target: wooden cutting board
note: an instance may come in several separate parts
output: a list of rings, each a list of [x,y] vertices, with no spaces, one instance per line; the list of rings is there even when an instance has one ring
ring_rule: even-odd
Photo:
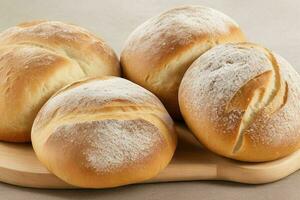
[[[167,168],[156,177],[146,182],[160,182],[179,181],[202,180],[226,180],[244,183],[257,184],[273,182],[283,178],[300,169],[300,150],[287,157],[275,161],[262,163],[249,163],[236,161],[218,156],[201,147],[200,145],[184,125],[175,125],[179,136],[179,142],[177,150],[173,159]],[[20,186],[39,188],[75,188],[64,182],[51,173],[38,161],[30,144],[19,144],[0,142],[0,181]]]

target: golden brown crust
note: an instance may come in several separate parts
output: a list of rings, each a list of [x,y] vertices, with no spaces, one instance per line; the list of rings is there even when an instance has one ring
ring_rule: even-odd
[[[300,107],[299,103],[300,97],[300,77],[293,69],[283,58],[267,49],[255,44],[247,43],[221,45],[210,50],[196,60],[186,73],[180,86],[179,93],[179,102],[181,111],[186,122],[193,132],[201,142],[211,150],[221,155],[238,160],[256,162],[267,161],[277,159],[287,155],[297,150],[300,144],[300,125],[298,122],[300,115]]]
[[[15,142],[23,142],[30,141],[30,131],[35,116],[41,107],[52,94],[65,85],[74,81],[87,77],[105,75],[112,75],[119,76],[120,72],[118,59],[112,49],[102,40],[83,29],[76,26],[53,21],[35,21],[21,24],[6,30],[0,34],[0,94],[0,111],[6,115],[0,123],[0,140]]]
[[[114,187],[143,181],[151,178],[159,173],[170,162],[176,147],[177,139],[172,120],[161,103],[153,94],[141,87],[124,79],[113,77],[105,77],[75,82],[62,89],[49,99],[40,111],[35,119],[32,131],[32,142],[35,152],[42,163],[46,165],[49,170],[62,179],[70,184],[82,187],[97,188]]]
[[[231,42],[240,42],[246,40],[239,27],[233,20],[221,13],[213,9],[200,6],[184,6],[172,9],[160,15],[150,19],[136,29],[129,37],[121,54],[121,62],[125,77],[150,90],[160,98],[172,116],[178,119],[180,115],[177,99],[179,85],[185,72],[193,61],[204,52],[217,44]]]

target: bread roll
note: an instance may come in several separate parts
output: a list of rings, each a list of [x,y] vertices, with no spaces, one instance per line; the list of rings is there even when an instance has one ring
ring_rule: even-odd
[[[8,29],[0,34],[0,111],[2,115],[0,122],[0,140],[4,141],[19,142],[23,142],[30,141],[30,132],[33,121],[37,113],[41,107],[52,94],[65,85],[85,77],[104,75],[113,75],[118,76],[120,72],[119,62],[113,50],[101,39],[95,36],[84,29],[76,26],[53,21],[33,21],[35,22],[24,23]]]
[[[159,97],[164,104],[171,115],[177,119],[181,119],[178,103],[178,87],[185,72],[193,61],[206,51],[217,44],[231,42],[240,42],[246,40],[238,25],[230,18],[222,13],[213,9],[201,6],[184,6],[182,7],[174,8],[148,20],[133,31],[125,43],[124,48],[121,54],[121,62],[125,77],[142,86],[149,90]]]
[[[184,76],[179,91],[179,102],[181,111],[185,120],[189,127],[199,140],[209,149],[218,154],[231,158],[243,161],[257,162],[274,160],[285,156],[299,149],[300,139],[300,77],[288,62],[276,53],[255,44],[247,43],[240,43],[238,44],[227,44],[218,46],[208,51],[196,60],[188,70]]]
[[[76,82],[62,89],[45,104],[38,114],[34,122],[32,132],[32,144],[38,158],[50,171],[66,182],[75,186],[93,188],[103,188],[114,187],[143,181],[153,177],[166,167],[175,152],[177,138],[174,131],[173,122],[169,115],[157,97],[143,88],[125,79],[114,77],[105,77]]]

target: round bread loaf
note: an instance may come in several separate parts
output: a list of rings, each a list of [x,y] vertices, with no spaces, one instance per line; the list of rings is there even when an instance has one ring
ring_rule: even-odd
[[[114,77],[104,77],[102,78],[85,80],[74,83],[64,88],[53,96],[49,100],[42,108],[35,119],[32,130],[32,144],[38,158],[50,171],[66,182],[76,186],[92,188],[103,188],[114,187],[143,181],[153,177],[166,167],[174,154],[177,140],[171,117],[157,97],[145,89],[125,79]]]
[[[35,22],[24,23],[8,29],[0,34],[0,111],[2,114],[2,118],[0,122],[0,140],[15,142],[23,142],[30,141],[30,132],[33,121],[37,113],[41,107],[53,93],[67,84],[81,79],[85,77],[104,75],[120,75],[120,69],[118,59],[113,51],[103,40],[98,38],[85,30],[76,26],[54,21],[33,21]]]
[[[255,162],[268,161],[280,158],[289,154],[299,149],[300,139],[300,77],[287,61],[280,56],[267,49],[257,45],[249,43],[240,43],[238,44],[227,44],[218,46],[208,51],[196,60],[188,70],[184,76],[179,91],[179,102],[181,111],[188,126],[200,141],[209,149],[218,154],[238,160]]]
[[[178,89],[183,76],[185,72],[193,61],[210,48],[221,43],[234,42],[243,42],[245,38],[238,25],[232,19],[220,12],[210,8],[199,6],[184,6],[169,10],[147,21],[134,30],[125,43],[124,48],[121,54],[121,63],[123,68],[123,72],[125,77],[153,92],[157,96],[158,96],[172,116],[177,119],[181,118],[178,102]]]

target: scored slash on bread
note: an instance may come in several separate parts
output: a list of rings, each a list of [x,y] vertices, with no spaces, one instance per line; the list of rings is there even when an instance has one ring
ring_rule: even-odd
[[[288,92],[288,85],[282,78],[280,72],[280,68],[276,60],[271,51],[267,49],[262,49],[268,56],[272,64],[272,70],[263,73],[248,81],[245,85],[240,88],[229,102],[225,111],[229,112],[233,110],[238,109],[244,110],[244,112],[238,132],[237,137],[235,143],[233,147],[232,153],[236,153],[241,147],[243,142],[244,132],[252,122],[256,116],[256,114],[260,112],[264,112],[264,115],[270,115],[275,112],[282,107],[285,103],[287,98]]]

